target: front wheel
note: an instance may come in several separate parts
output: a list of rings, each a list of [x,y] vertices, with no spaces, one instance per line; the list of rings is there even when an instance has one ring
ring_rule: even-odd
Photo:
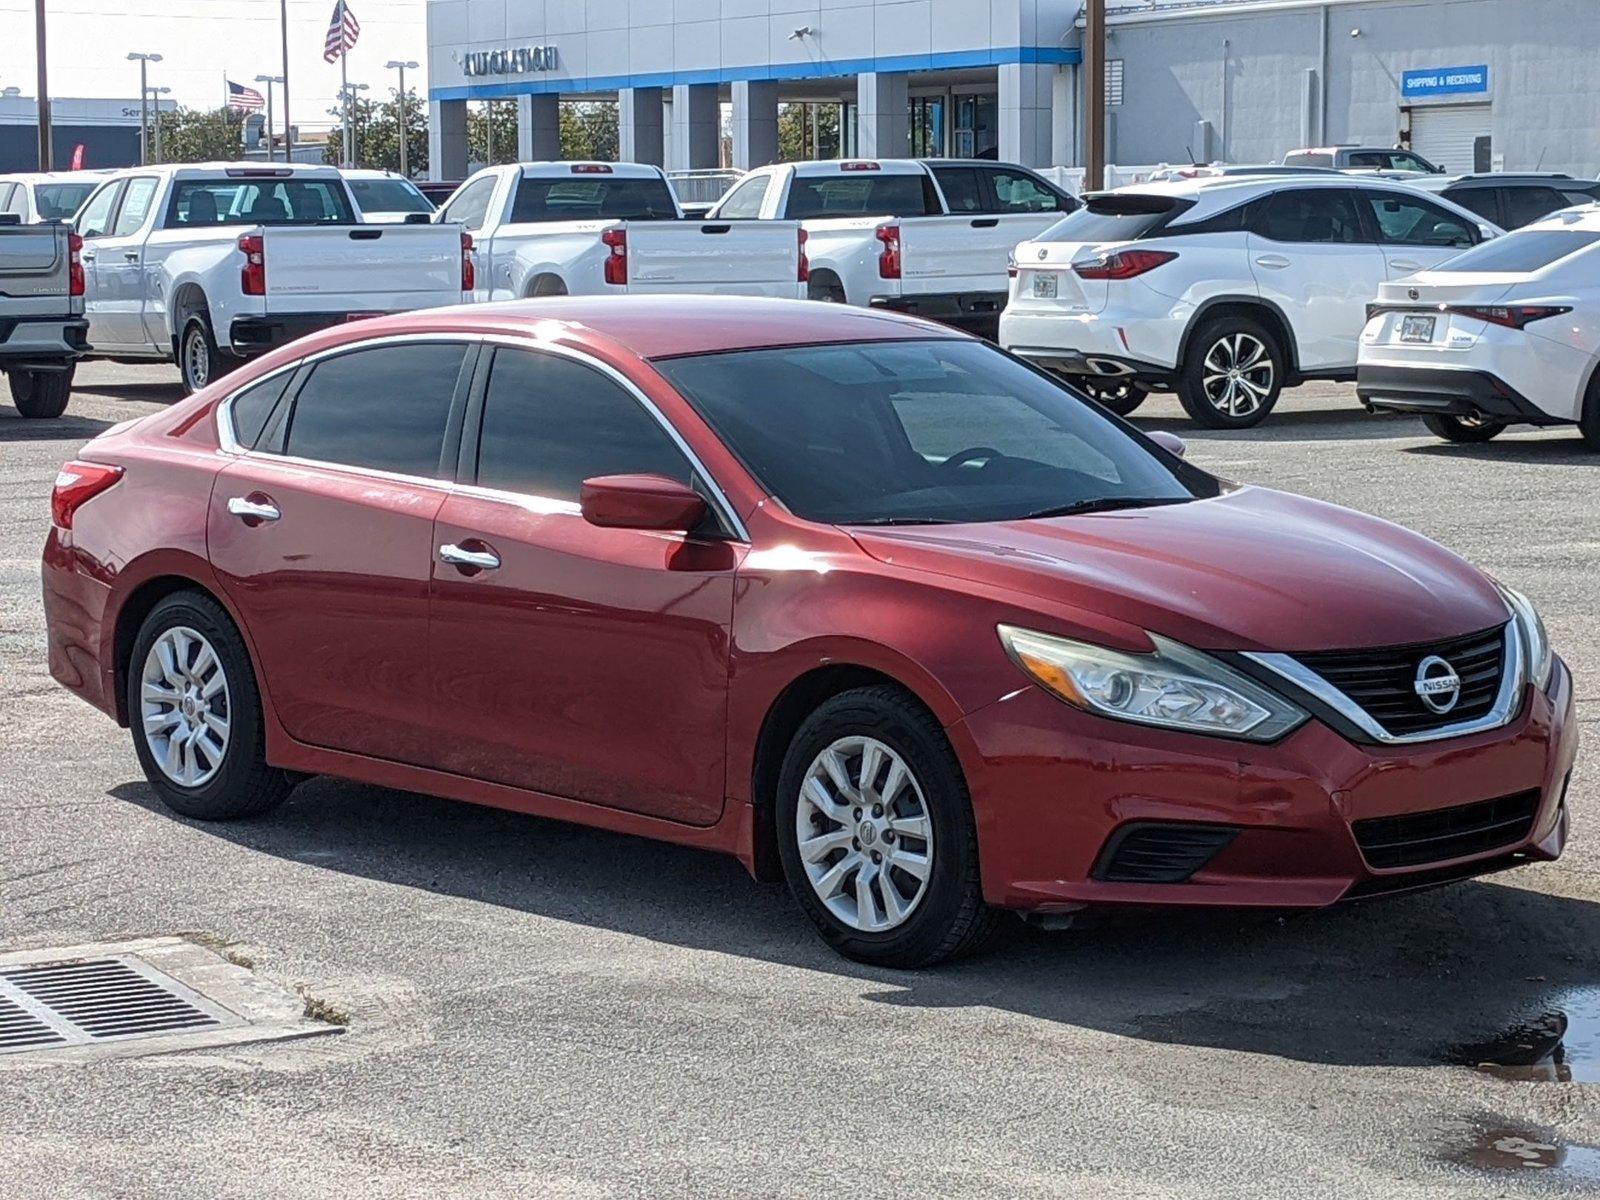
[[[16,369],[8,372],[8,382],[12,400],[20,415],[26,418],[46,419],[60,417],[68,406],[76,365],[69,365],[66,370],[52,372]]]
[[[200,390],[237,367],[241,360],[221,350],[216,343],[209,321],[204,315],[197,314],[190,317],[184,326],[179,343],[179,366],[185,393],[190,394]]]
[[[1423,416],[1423,422],[1427,429],[1437,437],[1454,443],[1484,443],[1498,436],[1506,427],[1506,423],[1483,417],[1463,417],[1445,414]]]
[[[966,785],[952,749],[935,720],[907,694],[891,685],[855,689],[824,702],[802,725],[787,751],[780,777],[777,816],[780,854],[791,891],[826,941],[846,957],[887,967],[923,967],[974,951],[990,939],[999,915],[984,904],[980,887],[975,826]]]
[[[1103,378],[1089,376],[1075,379],[1077,386],[1099,404],[1120,416],[1127,416],[1137,409],[1148,397],[1150,390],[1130,379]]]
[[[1178,395],[1183,408],[1199,425],[1220,429],[1244,429],[1260,424],[1276,406],[1284,382],[1284,354],[1276,339],[1263,325],[1246,317],[1225,317],[1205,323],[1191,340],[1178,378]]]

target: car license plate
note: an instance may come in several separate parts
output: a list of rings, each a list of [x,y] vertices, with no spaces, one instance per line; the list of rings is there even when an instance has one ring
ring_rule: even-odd
[[[1410,343],[1431,343],[1434,338],[1437,317],[1432,316],[1403,316],[1399,340]]]
[[[1055,299],[1058,295],[1058,276],[1054,273],[1045,273],[1041,272],[1033,274],[1032,289],[1032,297],[1039,299]]]

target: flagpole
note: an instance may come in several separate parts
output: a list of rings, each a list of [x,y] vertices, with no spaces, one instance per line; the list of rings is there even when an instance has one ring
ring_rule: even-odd
[[[341,75],[341,95],[343,103],[343,139],[345,154],[345,167],[354,166],[354,140],[352,136],[350,94],[347,71],[348,50],[344,49],[340,53]]]
[[[287,0],[280,0],[280,23],[282,66],[282,118],[286,136],[285,141],[285,161],[293,163],[293,149],[292,126],[290,122],[289,77],[289,48],[287,26]]]

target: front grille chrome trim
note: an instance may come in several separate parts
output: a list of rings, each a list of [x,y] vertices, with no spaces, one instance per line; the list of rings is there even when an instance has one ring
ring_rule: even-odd
[[[1289,654],[1244,652],[1243,657],[1271,671],[1317,699],[1348,721],[1374,742],[1390,745],[1408,745],[1434,742],[1498,729],[1511,722],[1519,711],[1526,680],[1522,641],[1513,623],[1503,626],[1504,652],[1500,689],[1488,714],[1474,720],[1409,734],[1397,735],[1389,732],[1363,708],[1320,675]]]

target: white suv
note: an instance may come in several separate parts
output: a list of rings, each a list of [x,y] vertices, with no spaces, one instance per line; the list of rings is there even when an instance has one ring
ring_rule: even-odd
[[[1367,305],[1383,283],[1426,269],[1501,232],[1466,209],[1398,184],[1339,175],[1199,178],[1092,195],[1084,207],[1017,249],[999,336],[1001,346],[1049,370],[1068,375],[1114,411],[1130,413],[1151,389],[1173,389],[1194,420],[1217,429],[1255,426],[1272,411],[1282,388],[1313,378],[1353,380]]]
[[[1421,413],[1432,433],[1455,442],[1485,442],[1511,424],[1556,425],[1577,423],[1589,448],[1600,451],[1600,208],[1599,204],[1552,215],[1401,282],[1384,284],[1361,339],[1358,394],[1367,408]]]

